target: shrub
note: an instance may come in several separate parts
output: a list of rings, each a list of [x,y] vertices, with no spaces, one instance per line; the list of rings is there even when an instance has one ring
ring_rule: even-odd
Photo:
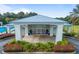
[[[19,40],[15,42],[18,44],[23,45],[29,44],[30,43],[22,40]]]
[[[45,43],[36,43],[35,45],[36,51],[41,52],[49,52],[53,51],[53,49],[54,43],[52,42],[49,42]]]
[[[58,41],[57,44],[58,45],[68,45],[69,43],[67,39],[63,39],[62,41]]]
[[[53,42],[39,43],[31,43],[24,41],[16,41],[15,39],[13,40],[9,43],[4,45],[4,51],[11,52],[21,52],[19,51],[23,52],[21,51],[28,52],[50,52],[54,51],[59,52],[65,52],[68,51],[66,52],[70,51],[74,51],[75,50],[74,46],[69,43],[67,39],[63,39],[62,41],[58,41],[57,44],[54,44]]]
[[[30,52],[34,52],[35,51],[35,47],[34,44],[30,43],[23,45],[23,51]]]
[[[63,45],[65,46],[61,45],[55,45],[53,49],[55,53],[56,52],[71,52],[75,51],[75,47],[73,45],[69,44],[70,45]]]
[[[47,47],[47,52],[52,52],[53,50],[53,48],[55,44],[52,42],[48,42],[45,44]]]
[[[18,44],[5,44],[4,47],[4,51],[7,52],[22,52],[23,50],[22,46]]]
[[[43,52],[47,51],[47,45],[46,45],[43,43],[36,43],[35,46],[37,51],[39,52]]]
[[[54,46],[53,50],[56,52],[72,52],[76,49],[75,48],[72,44],[69,43],[67,39],[63,39],[62,41],[58,41],[56,45]]]
[[[72,32],[70,33],[64,33],[65,36],[73,36],[77,34],[73,32]]]

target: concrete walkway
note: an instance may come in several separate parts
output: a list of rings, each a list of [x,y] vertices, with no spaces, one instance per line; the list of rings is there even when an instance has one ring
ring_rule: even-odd
[[[68,41],[73,44],[75,45],[76,49],[76,54],[79,54],[79,40],[75,39],[77,38],[72,37],[68,37]]]
[[[55,37],[47,35],[29,35],[31,36],[26,36],[22,39],[28,42],[34,43],[41,42],[55,42]]]

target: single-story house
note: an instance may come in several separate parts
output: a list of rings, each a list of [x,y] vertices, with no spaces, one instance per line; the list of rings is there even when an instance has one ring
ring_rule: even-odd
[[[56,41],[61,41],[63,37],[63,27],[66,25],[70,26],[68,25],[70,24],[65,21],[53,18],[46,16],[40,15],[36,15],[31,17],[25,18],[21,18],[23,19],[16,20],[12,22],[14,24],[15,30],[15,36],[16,40],[21,40],[22,38],[22,32],[23,32],[25,36],[34,35],[34,34],[47,35],[53,36],[55,33],[56,36],[55,41],[58,42]],[[24,29],[24,30],[23,31],[23,29]]]

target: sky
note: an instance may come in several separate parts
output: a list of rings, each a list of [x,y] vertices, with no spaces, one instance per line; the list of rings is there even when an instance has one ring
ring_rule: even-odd
[[[28,12],[35,12],[39,14],[51,17],[55,18],[56,17],[64,17],[70,14],[70,11],[71,13],[74,7],[75,9],[76,5],[74,4],[0,4],[0,13],[11,12],[17,13],[21,11]]]

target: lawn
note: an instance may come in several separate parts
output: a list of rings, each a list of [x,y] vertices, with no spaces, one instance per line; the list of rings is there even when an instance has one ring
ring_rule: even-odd
[[[70,28],[72,28],[72,32],[79,33],[79,25],[75,25]]]
[[[71,26],[71,32],[79,33],[79,25],[73,25],[75,26]],[[64,27],[65,30],[67,30],[67,27]]]

